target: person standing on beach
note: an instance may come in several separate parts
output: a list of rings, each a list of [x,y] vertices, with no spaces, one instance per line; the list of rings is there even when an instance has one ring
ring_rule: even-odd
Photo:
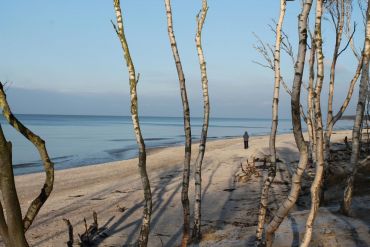
[[[247,131],[246,130],[243,136],[244,142],[244,149],[246,149],[250,146],[248,144],[249,140],[249,136]]]

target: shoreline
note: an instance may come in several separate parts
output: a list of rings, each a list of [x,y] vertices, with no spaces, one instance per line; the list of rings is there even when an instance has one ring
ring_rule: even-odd
[[[22,164],[15,164],[13,168],[15,171],[15,177],[22,176],[32,174],[44,173],[43,168],[41,161],[35,161]],[[55,166],[55,171],[59,171],[72,169],[77,168],[87,167],[99,165],[107,165],[118,162],[123,162],[138,158],[136,154],[134,155],[129,155],[126,159],[122,159],[104,162],[98,162],[88,163],[82,162],[78,164],[73,165],[69,165],[63,168],[59,165],[64,162],[54,162]],[[176,141],[172,143],[165,146],[160,144],[158,146],[146,147],[147,155],[149,155],[163,149],[179,147],[184,146],[183,142]],[[207,139],[207,143],[210,143],[216,141],[230,140],[235,139],[242,138],[242,135],[238,136],[230,136],[212,137]],[[21,172],[17,172],[18,169],[23,169],[28,166],[37,167],[40,171]],[[264,133],[260,134],[250,134],[251,139],[252,138],[269,136],[269,133]],[[199,139],[192,139],[192,145],[199,144]],[[276,136],[285,135],[292,132],[282,132]],[[131,151],[136,152],[137,147],[136,148],[128,149],[124,152]],[[351,131],[351,129],[340,129],[338,130],[333,130],[336,131]],[[70,156],[66,156],[64,157],[57,157],[51,159],[53,160]],[[303,133],[306,135],[306,132]]]
[[[39,117],[35,115],[24,115],[24,122],[44,138],[56,170],[60,170],[91,165],[132,159],[137,156],[137,146],[136,141],[132,134],[132,130],[127,129],[122,132],[122,125],[130,125],[130,119],[123,117],[93,117],[76,116],[69,118],[55,115]],[[146,134],[145,139],[147,149],[165,148],[184,145],[183,123],[179,117],[172,121],[162,117],[143,118],[142,124]],[[213,118],[208,135],[208,141],[238,138],[247,130],[251,136],[257,136],[270,135],[271,121],[251,118],[241,118],[237,120],[226,118]],[[15,175],[43,172],[43,166],[37,153],[32,145],[15,133],[6,125],[5,132],[10,136],[6,136],[14,143],[15,156],[13,158],[13,166]],[[201,120],[195,117],[192,124],[193,134],[193,142],[196,143],[200,137],[196,133],[200,134]],[[291,132],[291,120],[287,119],[280,123],[278,133],[282,134]],[[347,120],[338,125],[336,129],[350,128]],[[105,134],[95,135],[88,134],[97,131]]]
[[[55,173],[65,171],[65,172],[72,171],[74,170],[79,171],[82,169],[92,169],[95,167],[101,167],[113,165],[118,165],[126,162],[130,163],[134,161],[139,157],[136,156],[132,158],[131,158],[114,161],[100,163],[83,165],[78,165],[73,167],[69,167],[60,169],[55,169]],[[162,146],[146,148],[147,156],[148,157],[162,151],[164,151],[169,149],[182,148],[185,146],[181,143],[182,144],[175,144],[168,146]],[[241,139],[243,137],[232,137],[228,138],[224,138],[207,140],[207,144],[214,142],[229,140]],[[42,175],[45,173],[41,171],[42,172],[34,172],[16,175],[15,176],[15,177],[19,177],[33,175]],[[199,140],[197,141],[193,141],[192,144],[192,150],[194,150],[199,147],[197,146],[193,147],[193,145],[197,145],[199,144]],[[266,135],[255,135],[251,137],[264,137],[268,135]],[[280,134],[283,135],[285,134]]]
[[[14,164],[13,168],[15,172],[15,176],[20,176],[32,174],[43,173],[42,169],[44,169],[40,160],[38,161],[30,162],[22,164]],[[101,165],[113,163],[117,162],[121,162],[131,160],[137,158],[137,155],[129,155],[128,158],[111,161],[94,163],[87,163],[89,164],[83,162],[79,164],[74,165],[70,165],[64,168],[59,166],[64,162],[55,162],[53,163],[58,166],[55,169],[55,171],[67,170],[76,168],[93,166],[96,165]],[[176,141],[165,146],[162,144],[157,145],[159,146],[146,147],[147,155],[157,152],[158,150],[176,147],[180,147],[184,145],[182,142],[178,142]],[[215,141],[219,141],[233,139],[241,138],[241,136],[223,136],[221,137],[212,137],[207,140],[207,143]],[[29,166],[37,168],[41,168],[40,171],[20,172],[16,172],[16,170],[20,169],[24,169]],[[137,149],[136,147],[131,149],[125,149],[124,153],[125,152],[134,151],[135,153]],[[199,139],[192,139],[192,144],[199,144]],[[73,155],[66,155],[68,156],[58,157],[52,158],[52,160],[69,157]],[[250,135],[255,137],[262,136],[267,136],[264,134],[257,134],[253,135]]]

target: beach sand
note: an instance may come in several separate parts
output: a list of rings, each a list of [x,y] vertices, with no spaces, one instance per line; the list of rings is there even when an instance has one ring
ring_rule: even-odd
[[[41,210],[34,223],[27,233],[27,237],[31,246],[65,246],[68,238],[67,228],[62,218],[69,219],[74,227],[75,237],[84,232],[83,218],[86,218],[88,225],[92,222],[92,212],[97,211],[99,226],[106,229],[97,242],[100,246],[129,246],[136,241],[141,222],[143,197],[143,193],[137,167],[137,159],[130,160],[56,171],[54,189],[51,196]],[[268,154],[268,136],[253,136],[250,140],[250,149],[244,150],[242,138],[208,141],[202,172],[202,185],[203,195],[202,222],[203,240],[200,246],[252,246],[256,228],[261,186],[267,169],[259,168],[261,176],[252,176],[247,182],[235,182],[235,174],[240,173],[240,162],[246,167],[246,160]],[[180,198],[184,152],[183,146],[151,150],[148,156],[147,167],[150,178],[153,197],[153,211],[149,246],[178,246],[181,240],[182,228],[182,207]],[[345,217],[335,214],[335,206],[320,209],[314,235],[314,247],[327,242],[329,246],[370,246],[369,224],[370,219]],[[277,175],[270,191],[270,206],[272,213],[290,190],[290,174],[294,169],[294,165],[299,157],[292,134],[283,134],[278,136],[276,145],[279,159]],[[294,246],[302,236],[307,210],[302,210],[296,206],[289,217],[283,223],[276,236],[275,246]],[[23,212],[39,191],[43,183],[44,174],[30,174],[16,177],[16,184]],[[336,131],[332,138],[333,142],[343,142],[344,136],[351,136],[351,131]],[[370,208],[370,200],[365,195],[356,205],[363,203],[363,207]],[[194,182],[192,173],[190,192],[191,205],[193,205],[194,193]],[[194,160],[199,148],[195,143],[192,148]],[[304,199],[296,205],[307,204]],[[263,163],[255,163],[259,166]]]

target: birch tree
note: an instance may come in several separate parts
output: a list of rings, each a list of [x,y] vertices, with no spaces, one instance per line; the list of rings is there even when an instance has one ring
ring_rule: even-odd
[[[267,178],[266,178],[262,189],[259,214],[258,219],[257,231],[256,234],[257,246],[261,246],[262,242],[262,237],[266,215],[266,211],[268,204],[269,189],[276,175],[276,149],[275,145],[276,141],[276,136],[278,124],[278,108],[280,85],[280,80],[281,76],[280,69],[280,48],[282,36],[281,34],[282,28],[283,23],[286,10],[286,0],[280,0],[280,14],[278,22],[276,28],[276,37],[274,57],[274,88],[273,92],[272,115],[272,124],[270,136],[269,146],[271,158],[271,162],[269,167],[268,174]]]
[[[370,4],[368,3],[366,14],[366,26],[364,48],[362,57],[363,63],[362,67],[362,71],[359,90],[359,96],[356,111],[356,115],[353,128],[352,135],[352,151],[350,161],[351,168],[352,170],[347,179],[345,187],[343,200],[341,206],[341,212],[346,215],[350,214],[354,185],[354,181],[357,171],[359,164],[360,147],[361,135],[361,131],[365,109],[366,99],[368,95],[369,86],[368,82],[369,78],[369,70],[370,48]]]
[[[263,67],[271,70],[275,73],[275,64],[274,60],[275,52],[272,45],[268,43],[263,42],[257,34],[253,33],[258,42],[253,46],[256,51],[262,56],[266,63],[262,63],[253,60],[253,62]],[[288,36],[282,29],[281,32],[282,36],[281,41],[281,48],[291,59],[295,66],[295,59],[293,49]],[[292,92],[286,83],[283,76],[280,74],[280,83],[283,87],[286,93],[291,97]],[[300,110],[301,116],[305,123],[308,124],[310,123],[306,122],[311,120],[307,117],[304,111],[302,104],[301,103]],[[276,30],[269,24],[270,29],[272,30],[276,38]]]
[[[302,78],[304,69],[307,45],[307,32],[308,18],[312,4],[312,0],[306,0],[303,5],[302,10],[299,16],[298,28],[299,30],[299,45],[295,69],[291,99],[292,122],[293,126],[293,131],[296,144],[299,150],[299,154],[300,156],[298,166],[292,177],[292,186],[289,195],[283,202],[266,228],[266,244],[268,247],[272,246],[274,232],[277,230],[281,223],[295,203],[298,197],[301,186],[301,181],[302,175],[307,165],[308,157],[308,148],[303,136],[300,113],[300,97],[302,82]]]
[[[336,66],[340,52],[340,47],[342,39],[343,31],[345,20],[345,0],[337,0],[333,1],[329,1],[327,5],[328,12],[332,20],[335,30],[336,35],[333,55],[330,70],[329,91],[328,100],[327,119],[325,135],[325,160],[328,160],[330,157],[330,139],[333,127],[332,123],[333,119],[333,108],[334,86],[335,80]]]
[[[35,134],[20,122],[13,114],[7,101],[5,92],[2,83],[0,83],[0,106],[2,109],[3,115],[9,124],[33,144],[37,149],[43,164],[46,176],[44,184],[39,194],[31,203],[23,219],[15,186],[12,159],[12,143],[6,140],[0,124],[0,189],[4,205],[3,206],[0,200],[0,235],[2,236],[5,246],[10,247],[20,247],[29,246],[25,237],[25,233],[32,224],[39,211],[50,195],[52,191],[54,182],[54,165],[49,156],[45,145],[45,141]]]
[[[183,115],[185,138],[185,152],[183,174],[182,190],[181,194],[181,198],[183,209],[183,227],[182,246],[187,246],[188,244],[190,232],[190,211],[188,191],[189,189],[190,164],[191,160],[191,142],[192,144],[191,135],[190,112],[188,100],[186,87],[185,78],[179,53],[173,28],[172,12],[171,5],[171,0],[165,0],[166,15],[167,17],[168,34],[173,55],[178,75],[180,90],[181,97],[183,109]]]
[[[340,108],[336,114],[334,114],[333,109],[333,103],[335,83],[336,79],[335,75],[336,71],[336,65],[339,57],[347,48],[350,44],[353,48],[353,36],[356,29],[356,24],[352,33],[350,33],[350,15],[351,8],[345,5],[351,5],[351,2],[347,0],[333,0],[328,2],[326,8],[332,20],[335,30],[336,35],[333,55],[330,69],[329,90],[328,101],[327,118],[325,131],[324,135],[325,139],[325,160],[328,161],[330,160],[330,141],[334,126],[337,122],[342,116],[346,109],[352,97],[355,85],[359,78],[362,65],[362,57],[359,59],[357,67],[353,77],[349,83],[349,86],[346,97],[343,102]],[[344,48],[340,50],[341,43],[342,39],[345,22],[346,22],[348,27],[346,28],[348,36],[348,41]],[[356,58],[358,57],[357,53],[355,49],[353,49],[354,54]]]
[[[317,72],[315,92],[314,103],[314,108],[316,123],[315,127],[316,141],[316,171],[314,180],[311,186],[311,207],[306,223],[306,228],[304,237],[301,244],[301,247],[307,247],[311,241],[314,221],[319,207],[320,199],[320,193],[322,182],[323,175],[324,171],[324,141],[323,124],[321,106],[321,94],[324,78],[324,58],[322,46],[322,33],[321,29],[322,25],[323,5],[323,0],[317,0],[316,5],[315,30],[315,43],[317,58]]]
[[[202,86],[203,96],[204,112],[203,119],[203,123],[200,142],[199,147],[199,151],[195,163],[195,193],[194,216],[194,222],[193,226],[192,239],[194,243],[198,243],[201,238],[201,206],[202,194],[201,185],[202,179],[201,175],[202,165],[206,147],[207,134],[209,122],[210,107],[209,103],[208,86],[208,80],[206,67],[206,63],[202,47],[202,31],[207,14],[208,8],[207,0],[202,0],[202,8],[196,18],[197,24],[197,28],[196,35],[195,39],[199,62],[200,66]]]
[[[150,184],[147,172],[146,165],[146,152],[144,140],[142,136],[139,119],[138,110],[137,85],[139,80],[139,75],[140,74],[136,75],[135,69],[130,53],[127,41],[125,35],[123,22],[122,13],[120,5],[120,0],[113,0],[114,8],[116,16],[117,24],[112,23],[121,44],[129,75],[130,96],[131,102],[131,113],[133,126],[136,139],[138,146],[138,166],[143,188],[144,192],[144,204],[143,217],[139,236],[138,241],[138,246],[141,247],[147,246],[150,228],[150,224],[152,211],[152,198]]]

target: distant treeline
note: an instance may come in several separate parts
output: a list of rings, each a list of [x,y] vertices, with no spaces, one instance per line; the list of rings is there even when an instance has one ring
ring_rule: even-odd
[[[339,119],[342,120],[355,120],[355,115],[346,115],[344,116],[343,116]],[[364,115],[364,120],[363,118],[364,122],[366,120],[370,120],[370,116],[368,115]]]

